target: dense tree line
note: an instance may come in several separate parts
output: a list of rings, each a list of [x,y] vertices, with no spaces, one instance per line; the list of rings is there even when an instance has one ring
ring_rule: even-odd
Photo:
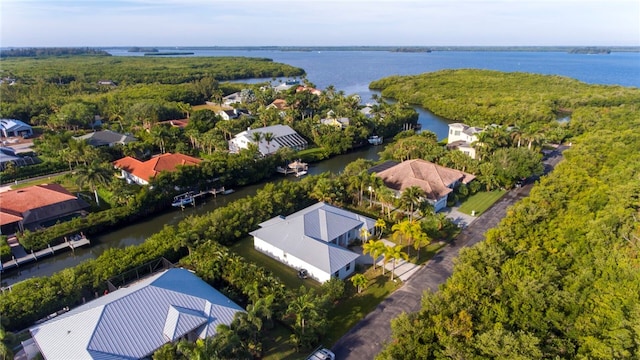
[[[495,71],[467,69],[468,70],[444,70],[412,76],[392,76],[372,82],[369,88],[381,91],[382,96],[396,99],[421,106],[440,116],[475,126],[484,126],[492,124],[517,126],[523,129],[552,127],[556,126],[555,121],[561,112],[570,112],[584,106],[615,106],[640,102],[640,97],[636,89],[617,86],[591,85],[569,78],[552,75],[542,75],[527,73],[508,73]]]
[[[392,322],[393,338],[378,358],[462,359],[529,359],[533,358],[564,359],[634,359],[640,352],[640,221],[640,137],[637,130],[640,125],[639,90],[575,84],[575,88],[565,88],[570,82],[554,77],[540,77],[541,85],[549,79],[549,99],[560,98],[562,106],[570,106],[573,111],[569,126],[574,135],[572,148],[564,152],[565,160],[535,186],[528,197],[510,209],[497,228],[488,232],[485,241],[461,253],[451,278],[435,293],[425,294],[420,312],[400,316]],[[535,96],[537,90],[521,87]],[[517,74],[513,79],[522,79],[530,76]],[[404,92],[411,92],[411,85],[405,85]],[[561,83],[564,91],[555,87]],[[496,84],[499,90],[505,85]]]
[[[0,51],[0,58],[23,57],[33,57],[56,56],[81,55],[104,56],[111,56],[108,52],[103,50],[90,48],[15,48],[13,49],[8,49]]]

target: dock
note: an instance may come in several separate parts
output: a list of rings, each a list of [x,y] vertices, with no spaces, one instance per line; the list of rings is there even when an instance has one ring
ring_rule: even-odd
[[[290,163],[286,167],[278,166],[276,169],[277,172],[285,175],[294,174],[298,177],[307,174],[308,164],[301,161],[301,160],[297,160]]]
[[[215,188],[208,190],[201,191],[197,193],[193,192],[190,192],[178,195],[173,199],[172,206],[175,207],[179,207],[183,209],[188,205],[196,206],[196,199],[202,197],[209,195],[212,195],[217,198],[217,194],[227,195],[235,191],[232,189],[227,189],[226,190],[224,186],[219,188]]]
[[[72,236],[69,240],[66,236],[64,242],[53,246],[49,245],[47,248],[37,251],[31,251],[31,253],[27,253],[23,247],[17,241],[14,237],[10,243],[10,244],[13,255],[11,260],[0,264],[0,271],[4,271],[10,269],[19,267],[24,264],[29,263],[54,254],[62,250],[71,249],[72,251],[79,247],[85,246],[90,244],[90,240],[82,234]]]

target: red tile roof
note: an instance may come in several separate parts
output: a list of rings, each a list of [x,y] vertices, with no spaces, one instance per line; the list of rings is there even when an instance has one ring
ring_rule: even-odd
[[[78,199],[59,184],[42,184],[0,193],[0,225],[10,224],[23,219],[23,214],[29,211],[51,205],[64,202],[70,200],[76,200]]]
[[[417,186],[424,190],[428,198],[435,201],[450,193],[452,190],[449,186],[458,181],[466,184],[475,178],[475,176],[461,171],[445,167],[420,159],[408,160],[382,171],[377,174],[384,182],[387,187],[398,191],[402,191],[407,188],[413,186]]]
[[[202,160],[193,157],[178,153],[174,154],[166,153],[155,157],[147,161],[143,162],[131,157],[127,157],[117,160],[112,164],[117,168],[122,169],[148,182],[153,177],[162,171],[175,171],[179,165],[198,165]]]

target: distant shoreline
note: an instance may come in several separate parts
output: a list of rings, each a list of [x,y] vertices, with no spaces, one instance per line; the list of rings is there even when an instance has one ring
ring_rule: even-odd
[[[497,51],[514,52],[578,52],[582,49],[586,50],[595,48],[600,49],[605,49],[611,52],[640,52],[640,46],[535,46],[183,46],[179,47],[154,47],[163,51],[183,51],[198,50],[227,51],[231,50],[264,51],[297,51],[301,52],[320,51],[377,51],[400,52],[426,52],[424,53],[439,51],[489,51],[493,52]],[[96,47],[100,49],[129,49],[130,47],[122,46],[124,47],[113,46],[115,47]]]

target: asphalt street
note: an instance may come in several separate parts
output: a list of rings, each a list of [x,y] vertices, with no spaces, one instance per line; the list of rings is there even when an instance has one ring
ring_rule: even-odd
[[[522,187],[511,190],[490,208],[464,229],[451,244],[445,247],[432,259],[412,276],[407,281],[403,286],[380,303],[377,307],[336,342],[332,348],[338,360],[372,360],[377,355],[391,338],[391,320],[404,312],[415,312],[420,309],[422,293],[426,290],[437,291],[439,285],[444,283],[451,275],[453,270],[453,261],[458,255],[462,248],[472,246],[478,242],[482,241],[487,230],[495,227],[506,214],[507,208],[527,196],[533,185],[529,182]],[[545,173],[550,171],[562,158],[561,153],[565,148],[559,148],[550,158],[545,161]]]

